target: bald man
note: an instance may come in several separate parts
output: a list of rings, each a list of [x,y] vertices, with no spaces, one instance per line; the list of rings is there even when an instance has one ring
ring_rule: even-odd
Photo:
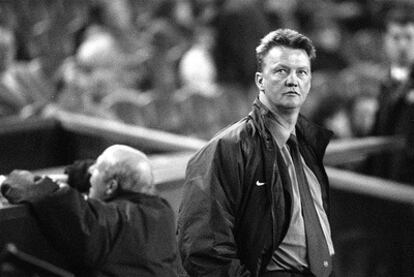
[[[144,153],[124,145],[113,145],[105,150],[88,169],[90,176],[90,190],[87,198],[72,186],[60,186],[48,178],[40,178],[27,171],[13,171],[3,183],[0,190],[11,203],[29,203],[33,210],[42,230],[54,246],[67,257],[77,276],[177,276],[177,248],[175,238],[175,226],[174,213],[166,201],[153,194],[154,190],[152,171],[149,161]]]

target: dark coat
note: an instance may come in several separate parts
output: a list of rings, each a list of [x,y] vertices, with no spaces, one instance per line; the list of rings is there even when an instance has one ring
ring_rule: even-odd
[[[224,130],[193,156],[187,167],[183,198],[179,212],[178,227],[179,248],[184,267],[190,276],[257,276],[268,264],[272,254],[284,237],[290,220],[292,192],[283,180],[278,167],[281,155],[267,127],[270,112],[257,100],[252,112],[244,119]],[[304,118],[300,116],[296,128],[301,153],[307,164],[317,177],[322,187],[322,197],[325,210],[328,211],[328,180],[322,162],[325,150],[332,133],[321,129],[310,123]]]
[[[57,190],[47,196],[28,201],[31,205],[43,231],[56,249],[65,255],[77,271],[77,276],[177,276],[177,249],[175,235],[175,226],[174,213],[168,203],[159,197],[138,193],[130,193],[119,196],[108,202],[92,199],[85,200],[83,195],[68,186]]]
[[[216,40],[215,45],[212,50],[212,54],[217,70],[217,78],[219,83],[229,84],[238,84],[244,87],[248,87],[254,84],[254,77],[256,70],[256,60],[255,51],[258,41],[271,30],[265,15],[259,5],[248,1],[227,1],[218,9],[218,13],[212,24],[216,34]]]
[[[400,135],[405,139],[406,147],[401,151],[396,151],[392,153],[379,154],[369,159],[367,173],[381,177],[398,181],[414,184],[414,172],[413,168],[414,160],[414,69],[413,67],[409,80],[401,84],[394,81],[390,78],[382,83],[378,101],[379,105],[374,126],[372,132],[372,136],[387,136]]]

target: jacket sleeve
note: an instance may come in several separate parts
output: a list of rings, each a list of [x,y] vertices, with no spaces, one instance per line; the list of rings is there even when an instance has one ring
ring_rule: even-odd
[[[178,240],[183,266],[190,276],[252,276],[239,258],[237,244],[235,238],[235,230],[237,210],[240,202],[243,180],[242,150],[238,143],[226,143],[222,141],[216,141],[198,152],[190,161],[187,167],[183,198],[180,208],[178,223]]]
[[[117,211],[116,206],[92,199],[85,200],[84,196],[76,190],[69,187],[64,187],[51,194],[43,198],[30,202],[42,230],[54,246],[67,257],[70,262],[76,267],[93,267],[98,265],[103,262],[109,253],[112,246],[113,241],[117,234],[121,220],[120,215]]]

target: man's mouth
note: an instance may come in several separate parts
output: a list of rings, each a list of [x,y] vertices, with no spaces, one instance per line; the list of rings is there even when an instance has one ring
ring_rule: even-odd
[[[300,93],[299,92],[292,90],[287,92],[286,93],[286,94],[291,95],[298,95],[299,97]]]

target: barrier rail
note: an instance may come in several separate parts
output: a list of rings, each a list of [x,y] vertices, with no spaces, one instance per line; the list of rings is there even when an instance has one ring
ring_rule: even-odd
[[[41,129],[49,129],[55,127],[59,124],[57,120],[53,118],[30,118],[22,120],[21,118],[12,116],[6,118],[0,119],[0,136],[17,132],[22,131],[33,131]]]
[[[350,171],[338,169],[331,167],[327,167],[326,169],[331,185],[331,189],[367,195],[372,197],[379,198],[402,203],[414,204],[414,186],[374,177],[356,173]],[[191,154],[187,153],[176,154],[161,157],[158,161],[157,159],[152,159],[156,182],[161,190],[163,185],[169,182],[184,181],[185,173],[185,167]]]
[[[111,120],[107,120],[84,115],[76,114],[55,109],[48,114],[60,123],[64,130],[82,134],[92,134],[97,136],[115,139],[121,143],[133,142],[138,140],[152,148],[157,148],[162,151],[174,151],[178,153],[151,156],[154,170],[155,181],[161,189],[163,185],[168,183],[182,181],[184,177],[186,165],[192,153],[204,145],[206,141],[160,131],[129,125]],[[368,137],[331,141],[327,148],[324,162],[328,165],[327,172],[333,189],[349,191],[400,202],[413,203],[414,199],[414,188],[408,185],[338,169],[331,167],[336,165],[354,162],[369,154],[401,149],[405,141],[400,137],[394,137]]]
[[[205,144],[205,141],[195,138],[172,134],[167,132],[126,124],[116,121],[103,119],[89,116],[62,111],[56,109],[49,112],[49,116],[57,119],[65,130],[75,133],[87,134],[111,139],[115,139],[120,143],[134,143],[138,140],[142,144],[156,150],[165,152],[178,151],[189,151],[197,149],[201,147]]]
[[[173,151],[194,151],[202,147],[207,142],[200,139],[177,135],[165,132],[122,123],[112,120],[108,120],[59,110],[55,109],[49,114],[59,121],[64,129],[75,133],[90,134],[110,138],[115,138],[126,142],[140,140],[151,145],[152,147],[157,146],[160,150]],[[359,159],[361,155],[365,155],[376,152],[383,151],[390,151],[401,148],[404,144],[404,140],[399,137],[365,137],[363,138],[336,140],[332,141],[328,146],[325,158],[326,164],[341,164]]]
[[[324,163],[332,166],[355,162],[359,161],[365,157],[370,154],[382,152],[386,152],[397,151],[403,148],[405,141],[402,137],[397,136],[387,137],[372,137],[356,138],[348,139],[334,140],[328,145],[324,159]]]
[[[355,193],[402,203],[414,204],[414,187],[408,184],[404,184],[392,181],[356,173],[347,170],[343,170],[331,167],[325,167],[331,184],[332,189]],[[187,152],[181,153],[151,156],[150,158],[154,171],[155,182],[159,190],[163,191],[171,183],[183,182],[185,175],[185,167],[193,152]],[[58,174],[62,171],[62,167],[37,171],[36,174]]]
[[[414,186],[408,184],[404,184],[392,181],[356,173],[350,171],[342,170],[330,167],[326,168],[332,189],[335,189],[360,194],[402,203],[414,204]]]
[[[47,119],[29,119],[25,121],[10,120],[5,123],[0,131],[0,135],[21,130],[36,130],[40,128],[49,128],[58,125],[66,131],[81,134],[86,134],[113,139],[120,143],[124,143],[140,141],[143,145],[147,145],[151,148],[166,152],[176,152],[172,154],[156,155],[151,157],[154,169],[155,182],[161,187],[167,183],[178,182],[184,179],[185,167],[192,153],[204,145],[206,141],[198,139],[140,127],[129,125],[111,120],[107,120],[84,115],[76,114],[55,109],[50,109]],[[331,180],[332,188],[360,193],[395,201],[412,203],[414,198],[414,188],[408,185],[334,168],[332,166],[356,161],[369,154],[386,151],[394,151],[400,149],[404,144],[404,140],[399,137],[366,137],[361,138],[342,140],[334,140],[328,146],[325,157],[325,162],[328,166],[327,171],[328,175]],[[61,168],[47,169],[39,172],[57,173],[61,172]]]

